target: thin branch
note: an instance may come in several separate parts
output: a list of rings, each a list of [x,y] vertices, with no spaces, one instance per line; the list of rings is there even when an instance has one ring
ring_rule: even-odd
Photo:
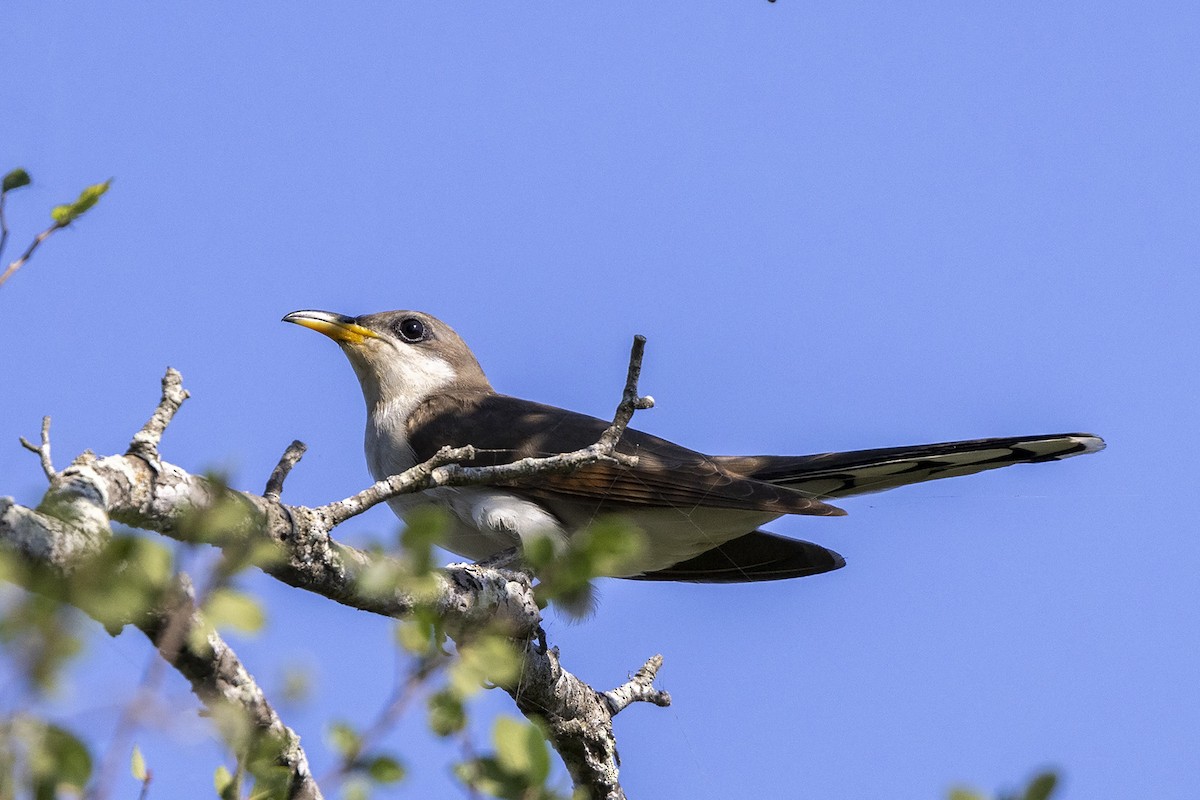
[[[0,277],[0,285],[3,285],[8,279],[12,275],[28,261],[39,246],[56,231],[66,226],[57,222],[37,235],[22,255],[16,260],[11,263]]]
[[[267,500],[273,502],[279,502],[285,481],[291,470],[301,459],[307,450],[307,446],[299,440],[294,440],[287,448],[272,472],[266,485],[263,496]]]
[[[623,393],[611,426],[602,435],[598,444],[610,452],[614,449],[632,418],[636,410],[645,410],[653,407],[654,399],[649,396],[639,396],[638,389],[646,337],[642,335],[635,335],[631,350],[626,382]]]
[[[6,248],[9,236],[9,229],[5,212],[5,208],[8,192],[0,192],[0,259],[2,259],[5,248]]]
[[[315,513],[329,520],[331,528],[379,504],[397,496],[444,486],[487,485],[506,482],[543,474],[572,472],[583,466],[600,463],[628,466],[637,465],[636,457],[613,452],[609,448],[594,444],[576,451],[547,457],[528,457],[506,464],[479,467],[461,466],[456,462],[470,460],[477,453],[474,447],[445,448],[432,458],[401,473],[377,482],[370,487],[350,497],[312,509]]]
[[[638,395],[638,388],[646,338],[638,334],[633,341],[624,389],[612,422],[595,444],[575,451],[541,458],[528,457],[506,464],[481,467],[461,466],[461,462],[473,460],[477,452],[473,447],[443,448],[429,460],[395,476],[391,476],[352,496],[314,509],[317,514],[329,519],[332,528],[374,506],[399,495],[445,486],[495,485],[536,475],[573,472],[584,466],[601,463],[629,467],[637,466],[637,458],[615,451],[635,411],[653,408],[653,397]]]
[[[45,415],[42,422],[40,446],[35,446],[23,437],[18,438],[23,447],[39,455],[42,468],[47,478],[52,481],[58,475],[52,464],[49,433],[51,418]]]
[[[629,681],[603,694],[613,717],[634,702],[649,702],[661,707],[667,707],[672,703],[668,692],[653,688],[653,682],[663,663],[663,656],[659,654],[650,658]]]
[[[158,461],[158,446],[165,430],[189,394],[183,387],[181,374],[173,368],[168,368],[162,380],[162,392],[160,402],[147,422],[131,441],[127,453],[141,456],[153,465]]]

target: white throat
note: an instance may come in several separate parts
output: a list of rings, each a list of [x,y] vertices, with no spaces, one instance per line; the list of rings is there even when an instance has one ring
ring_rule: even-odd
[[[368,413],[365,435],[365,449],[370,473],[377,480],[402,472],[415,464],[415,458],[407,440],[407,426],[409,418],[418,405],[453,384],[457,376],[454,367],[443,359],[423,353],[419,358],[397,358],[389,361],[385,369],[366,370],[354,363],[361,382]]]

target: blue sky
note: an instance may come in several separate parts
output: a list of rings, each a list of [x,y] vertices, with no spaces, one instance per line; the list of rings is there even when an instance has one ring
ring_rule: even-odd
[[[1197,535],[1197,302],[1200,10],[1183,2],[837,5],[793,1],[594,5],[415,3],[85,6],[17,1],[0,10],[4,164],[28,168],[36,184],[9,198],[16,246],[85,184],[115,176],[112,192],[74,229],[60,233],[0,293],[0,491],[33,503],[43,487],[36,461],[15,444],[51,413],[60,464],[84,449],[118,453],[153,406],[164,367],[180,368],[193,395],[164,440],[164,457],[191,470],[227,469],[239,487],[258,491],[288,441],[309,443],[284,499],[316,505],[365,487],[361,398],[349,367],[329,341],[278,320],[298,307],[361,313],[396,308],[426,309],[459,329],[499,390],[607,417],[617,401],[631,335],[649,336],[642,388],[659,402],[634,425],[708,452],[814,452],[1010,434],[1092,430],[1110,441],[1103,455],[920,486],[845,502],[849,518],[780,520],[773,530],[827,544],[847,557],[846,570],[800,581],[736,588],[604,581],[599,612],[582,624],[549,619],[549,634],[575,673],[605,689],[660,651],[673,708],[632,707],[615,724],[631,797],[939,798],[954,783],[1009,787],[1047,764],[1065,772],[1063,798],[1194,797],[1200,741],[1200,539]],[[367,719],[390,692],[393,660],[388,623],[250,577],[269,607],[270,631],[237,649],[269,690],[293,663],[313,670],[315,697],[283,711],[320,767],[331,758],[321,731],[331,716]],[[56,714],[104,745],[111,709],[131,693],[148,651],[138,635],[95,636]],[[152,796],[205,797],[221,751],[186,716],[138,735],[157,778]],[[412,774],[397,796],[448,796],[454,747],[424,737],[417,713],[393,737]],[[342,530],[355,543],[393,536],[397,522],[381,508]],[[182,680],[171,681],[168,698],[194,708]],[[507,699],[486,697],[480,714],[507,710]],[[22,702],[5,680],[4,707]]]

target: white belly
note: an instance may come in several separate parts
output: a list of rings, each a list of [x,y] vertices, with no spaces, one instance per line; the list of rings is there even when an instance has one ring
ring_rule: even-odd
[[[483,559],[537,537],[549,536],[562,541],[568,534],[554,517],[537,504],[503,491],[482,487],[441,487],[420,493],[393,498],[388,501],[394,512],[404,520],[416,509],[432,505],[448,511],[450,527],[442,546],[454,553],[473,560]]]

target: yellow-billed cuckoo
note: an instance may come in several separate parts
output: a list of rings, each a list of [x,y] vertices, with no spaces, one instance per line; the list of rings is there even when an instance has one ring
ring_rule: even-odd
[[[620,577],[717,583],[783,579],[820,573],[844,566],[844,558],[825,547],[761,531],[758,527],[785,514],[832,516],[845,512],[822,501],[1017,464],[1052,461],[1103,449],[1102,439],[1082,433],[1011,437],[800,456],[709,456],[629,428],[616,449],[639,458],[635,468],[597,465],[502,486],[440,488],[393,498],[388,503],[401,518],[417,506],[434,503],[450,511],[451,529],[445,547],[471,559],[487,558],[537,536],[568,537],[604,514],[623,515],[646,535],[639,563]],[[365,449],[369,470],[376,480],[397,474],[434,455],[440,447],[472,445],[481,450],[474,464],[485,465],[573,451],[595,443],[610,423],[593,417],[496,393],[469,348],[449,326],[424,312],[392,311],[355,317],[303,309],[282,319],[319,331],[338,342],[357,374],[367,406]]]

